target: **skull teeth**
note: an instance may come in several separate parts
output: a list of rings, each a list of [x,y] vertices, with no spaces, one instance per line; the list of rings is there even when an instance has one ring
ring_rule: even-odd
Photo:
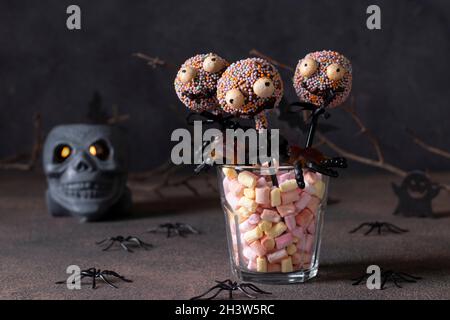
[[[103,198],[108,196],[110,188],[109,184],[104,184],[92,182],[77,182],[79,183],[74,183],[62,184],[61,188],[64,194],[68,197],[84,199]]]

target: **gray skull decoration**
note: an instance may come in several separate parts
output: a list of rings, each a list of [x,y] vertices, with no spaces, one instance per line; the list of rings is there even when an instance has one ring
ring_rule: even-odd
[[[70,215],[78,217],[84,221],[98,220],[105,217],[126,212],[131,207],[131,194],[126,185],[127,177],[128,156],[126,140],[120,128],[104,125],[73,124],[55,127],[49,134],[44,145],[43,164],[48,183],[47,202],[49,212],[54,216],[65,216]]]

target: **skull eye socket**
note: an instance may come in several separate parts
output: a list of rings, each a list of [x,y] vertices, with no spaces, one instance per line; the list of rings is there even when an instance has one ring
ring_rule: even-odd
[[[65,144],[61,144],[56,147],[54,151],[54,162],[58,163],[62,163],[63,162],[68,158],[69,158],[72,153],[72,149],[69,145]]]
[[[109,148],[107,144],[104,140],[100,140],[90,145],[89,149],[89,153],[93,156],[96,157],[101,160],[105,160],[108,159],[109,155]]]

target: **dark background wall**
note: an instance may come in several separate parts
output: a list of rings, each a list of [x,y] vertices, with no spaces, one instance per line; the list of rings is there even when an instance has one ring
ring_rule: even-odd
[[[413,144],[403,128],[409,126],[428,142],[445,149],[450,149],[449,67],[450,49],[449,33],[450,1],[323,1],[319,0],[289,1],[212,1],[64,1],[46,1],[2,0],[0,4],[0,157],[29,150],[32,140],[32,114],[38,111],[42,114],[46,132],[56,124],[85,121],[89,102],[95,90],[100,91],[106,110],[116,105],[131,117],[127,124],[131,139],[132,164],[134,169],[145,169],[161,163],[170,153],[170,133],[176,128],[186,126],[183,120],[186,110],[177,99],[172,86],[175,71],[164,69],[152,70],[131,54],[140,51],[179,64],[193,54],[213,51],[232,61],[247,57],[250,49],[255,48],[293,67],[307,52],[324,49],[333,49],[343,53],[352,60],[354,73],[353,95],[360,115],[367,125],[380,139],[388,160],[404,168],[450,169],[450,161],[425,153]],[[373,155],[364,137],[354,135],[357,128],[342,111],[335,111],[330,121],[342,129],[329,136],[343,146],[366,155]],[[378,4],[382,11],[382,30],[372,32],[366,28],[366,9],[369,4]],[[66,7],[77,3],[82,9],[82,31],[66,30]],[[286,97],[292,102],[295,98],[289,73],[283,72],[286,85]]]

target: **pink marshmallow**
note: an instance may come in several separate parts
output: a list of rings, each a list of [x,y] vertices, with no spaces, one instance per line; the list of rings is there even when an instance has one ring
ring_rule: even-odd
[[[254,214],[250,215],[250,216],[247,221],[251,224],[254,225],[258,224],[260,220],[260,216],[257,214]]]
[[[279,213],[282,217],[284,217],[288,215],[291,215],[296,213],[296,209],[294,205],[291,203],[289,204],[288,204],[277,206],[277,209]]]
[[[309,202],[308,201],[307,208],[311,210],[311,212],[315,215],[317,213],[317,209],[318,209],[320,203],[320,199],[314,196],[313,196]]]
[[[314,236],[309,234],[307,234],[306,237],[305,251],[306,252],[311,253],[312,251],[313,246],[314,242]]]
[[[320,178],[316,174],[310,171],[304,173],[304,180],[309,184],[313,184]]]
[[[311,195],[305,192],[302,192],[300,196],[300,200],[296,201],[294,204],[298,212],[302,211],[307,205],[311,199],[312,198]]]
[[[257,254],[249,247],[244,247],[242,251],[243,256],[249,260],[255,260],[257,258]]]
[[[292,260],[292,262],[294,265],[297,264],[301,264],[302,260],[301,259],[301,254],[297,252],[295,253],[291,256]]]
[[[253,271],[257,271],[257,264],[256,260],[249,260],[247,267],[249,270]]]
[[[265,247],[263,246],[259,240],[255,240],[250,246],[250,248],[258,255],[256,256],[263,257],[265,254],[266,256],[267,251]]]
[[[230,192],[231,193],[226,194],[226,199],[228,203],[233,210],[236,210],[238,207],[239,198],[235,196],[235,195]]]
[[[293,229],[292,228],[291,232],[294,237],[301,239],[303,238],[305,233],[304,232],[303,228],[301,227],[297,227]]]
[[[243,191],[245,187],[238,182],[238,180],[231,180],[229,183],[229,189],[231,193],[237,196],[242,196],[243,192]]]
[[[267,182],[264,177],[260,177],[257,181],[256,187],[260,188],[261,187],[267,186]]]
[[[256,226],[256,225],[249,222],[249,219],[248,219],[243,222],[239,224],[239,230],[243,233],[247,232],[248,231],[253,230]]]
[[[314,218],[314,216],[311,211],[307,208],[300,213],[296,216],[296,219],[297,225],[307,228],[311,222]]]
[[[296,220],[294,215],[289,215],[284,217],[284,221],[286,225],[289,230],[293,230],[296,226]]]
[[[281,249],[281,250],[276,251],[267,255],[267,258],[270,263],[275,263],[280,261],[288,257],[287,251],[285,249]]]
[[[281,265],[279,264],[273,263],[269,263],[267,267],[267,271],[270,272],[281,272]]]
[[[279,174],[278,180],[279,184],[280,184],[288,180],[295,179],[295,175],[293,171],[289,171],[291,172],[284,173],[280,175]]]
[[[255,190],[255,202],[259,204],[268,205],[270,204],[270,188],[266,186],[265,187],[257,188]]]
[[[300,199],[300,195],[297,190],[291,190],[293,191],[286,192],[282,192],[281,195],[282,203],[283,205],[291,203],[299,200]]]
[[[292,234],[288,233],[285,234],[276,238],[275,239],[277,249],[282,249],[293,243],[293,239],[294,241]]]
[[[313,219],[307,228],[307,232],[310,234],[315,234],[316,226],[316,221],[317,220]]]
[[[282,219],[281,218],[276,211],[267,209],[264,209],[261,215],[261,218],[264,220],[277,223],[278,222]]]

